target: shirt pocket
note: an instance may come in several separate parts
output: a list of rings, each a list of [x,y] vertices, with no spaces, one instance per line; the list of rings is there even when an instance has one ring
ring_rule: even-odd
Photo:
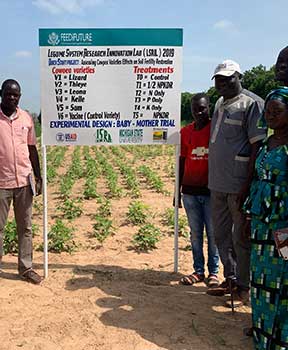
[[[242,116],[238,114],[238,115],[232,118],[229,114],[227,114],[224,119],[222,129],[224,138],[228,141],[232,141],[233,139],[241,137],[243,133],[243,121],[241,117]]]
[[[235,178],[246,179],[248,175],[248,166],[250,157],[249,156],[245,156],[237,155],[234,160],[234,165],[233,174]]]
[[[28,127],[23,126],[21,127],[15,127],[14,131],[16,136],[19,141],[20,144],[27,144],[28,134]]]

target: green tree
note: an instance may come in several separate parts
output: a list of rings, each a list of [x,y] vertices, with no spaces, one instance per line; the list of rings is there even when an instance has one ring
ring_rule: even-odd
[[[242,78],[242,86],[247,89],[253,92],[264,99],[265,99],[267,95],[272,89],[276,88],[280,84],[275,80],[274,65],[267,71],[266,67],[261,64],[255,67],[250,70],[245,71]]]
[[[215,88],[216,87],[210,87],[207,92],[206,92],[209,97],[210,103],[210,116],[212,116],[212,114],[213,114],[216,102],[220,96],[219,95]]]
[[[184,124],[186,124],[190,122],[192,118],[191,113],[191,109],[190,104],[191,106],[191,100],[192,94],[188,92],[185,92],[181,94],[181,122]]]

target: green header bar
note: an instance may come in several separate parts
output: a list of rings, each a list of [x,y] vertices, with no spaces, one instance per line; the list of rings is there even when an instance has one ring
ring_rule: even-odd
[[[183,29],[174,29],[170,28],[164,29],[146,29],[142,28],[130,29],[78,29],[60,29],[39,29],[39,46],[55,46],[53,47],[62,46],[183,46]]]

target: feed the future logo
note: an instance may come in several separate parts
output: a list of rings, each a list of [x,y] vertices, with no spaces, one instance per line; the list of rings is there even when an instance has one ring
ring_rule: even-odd
[[[112,139],[111,135],[106,131],[108,130],[102,129],[97,129],[95,134],[96,142],[97,143],[112,143]]]
[[[90,32],[86,33],[82,32],[61,32],[57,34],[56,32],[51,32],[48,36],[47,40],[48,44],[53,46],[60,45],[75,45],[79,44],[92,45],[93,38],[92,37],[92,33]]]
[[[60,42],[59,37],[55,32],[51,32],[53,33],[49,34],[48,38],[48,42],[49,44],[54,46],[59,44]]]

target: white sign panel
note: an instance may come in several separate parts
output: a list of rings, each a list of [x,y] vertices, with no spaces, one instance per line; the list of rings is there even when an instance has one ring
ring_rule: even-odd
[[[70,144],[81,145],[112,144],[179,144],[182,61],[182,29],[40,29],[41,93],[42,139],[43,145],[66,145]]]

